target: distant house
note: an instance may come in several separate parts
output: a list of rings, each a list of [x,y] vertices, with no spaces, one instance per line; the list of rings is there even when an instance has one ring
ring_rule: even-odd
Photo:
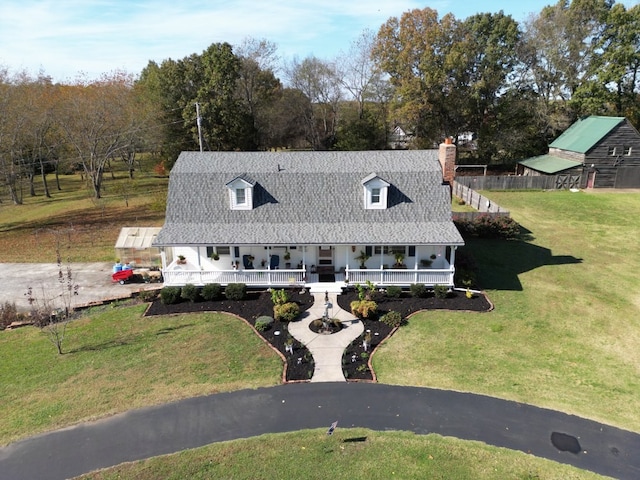
[[[550,145],[548,154],[531,158],[518,162],[518,173],[522,175],[557,175],[562,186],[581,188],[640,188],[640,134],[625,117],[614,117],[591,116],[578,121],[571,126]]]
[[[163,249],[163,274],[165,285],[245,283],[250,286],[315,286],[322,291],[341,288],[348,284],[372,282],[378,286],[419,284],[453,286],[456,247],[465,243],[452,221],[450,187],[443,180],[443,170],[449,176],[454,173],[455,145],[448,143],[435,150],[343,152],[182,152],[171,172],[165,223],[153,244]]]
[[[393,130],[389,137],[389,148],[396,150],[405,150],[409,148],[414,139],[414,135],[410,132],[408,132],[401,126],[397,125]]]

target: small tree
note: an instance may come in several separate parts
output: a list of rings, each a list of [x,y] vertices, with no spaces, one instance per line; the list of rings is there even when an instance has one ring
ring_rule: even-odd
[[[58,243],[56,250],[58,270],[58,276],[57,280],[59,293],[58,297],[63,302],[61,307],[56,306],[51,297],[48,296],[43,286],[42,298],[38,298],[34,295],[33,288],[29,287],[25,295],[31,308],[31,314],[36,325],[45,333],[52,344],[56,347],[58,354],[63,354],[62,346],[66,335],[66,329],[73,306],[73,297],[77,295],[79,286],[75,282],[73,273],[69,263],[63,267]]]

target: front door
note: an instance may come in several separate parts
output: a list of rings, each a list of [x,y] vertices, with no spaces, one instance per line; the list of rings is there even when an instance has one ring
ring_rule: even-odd
[[[318,261],[317,272],[320,274],[333,274],[334,272],[333,248],[330,246],[318,246]]]
[[[590,171],[589,173],[588,171],[587,184],[587,188],[592,188],[594,187],[596,171]]]

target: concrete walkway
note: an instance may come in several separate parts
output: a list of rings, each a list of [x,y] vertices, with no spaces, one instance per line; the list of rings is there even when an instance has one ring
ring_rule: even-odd
[[[289,333],[296,339],[305,345],[313,356],[315,367],[311,382],[346,382],[342,369],[342,356],[345,349],[352,341],[363,333],[364,329],[363,324],[355,317],[338,306],[336,293],[328,293],[329,306],[328,313],[329,318],[339,319],[343,324],[342,331],[332,334],[323,334],[315,333],[309,328],[309,324],[316,319],[322,318],[326,308],[325,293],[314,293],[314,305],[306,311],[300,320],[289,324]]]

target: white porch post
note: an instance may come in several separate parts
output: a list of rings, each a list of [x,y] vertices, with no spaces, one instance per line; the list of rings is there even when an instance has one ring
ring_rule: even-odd
[[[451,270],[450,277],[450,281],[451,285],[454,285],[454,278],[455,268],[454,264],[455,260],[455,252],[457,248],[457,246],[452,246],[451,250],[450,259],[450,272]]]
[[[160,251],[161,261],[162,269],[163,271],[167,268],[166,257],[165,247],[162,247]]]

